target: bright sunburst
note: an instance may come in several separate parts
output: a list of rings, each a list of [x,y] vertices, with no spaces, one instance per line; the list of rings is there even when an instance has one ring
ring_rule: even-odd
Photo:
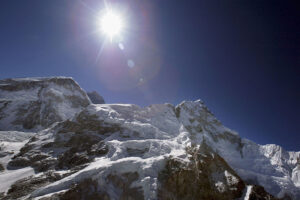
[[[102,32],[110,38],[110,40],[113,40],[114,37],[119,36],[123,28],[123,22],[120,16],[116,13],[110,10],[109,10],[101,17],[99,26],[100,26]]]

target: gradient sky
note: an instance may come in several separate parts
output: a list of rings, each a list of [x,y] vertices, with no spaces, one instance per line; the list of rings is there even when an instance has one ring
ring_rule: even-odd
[[[240,135],[261,144],[276,143],[289,150],[300,150],[300,114],[300,8],[295,1],[255,1],[233,1],[191,0],[187,1],[163,0],[130,0],[108,1],[113,8],[122,14],[126,23],[126,29],[120,42],[109,42],[98,30],[96,23],[99,12],[104,9],[103,1],[97,0],[90,1],[44,0],[31,0],[21,1],[1,0],[0,7],[0,79],[15,77],[58,76],[71,76],[87,91],[96,90],[104,97],[107,103],[134,103],[142,106],[166,102],[177,104],[184,100],[202,99],[213,113],[228,127],[239,132]],[[120,43],[125,48],[120,50]]]

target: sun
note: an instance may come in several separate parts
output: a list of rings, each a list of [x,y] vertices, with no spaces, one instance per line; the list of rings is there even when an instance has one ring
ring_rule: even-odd
[[[100,19],[100,23],[99,25],[102,32],[109,37],[111,41],[112,41],[114,37],[120,36],[121,33],[123,28],[123,22],[121,16],[111,10],[108,10]]]

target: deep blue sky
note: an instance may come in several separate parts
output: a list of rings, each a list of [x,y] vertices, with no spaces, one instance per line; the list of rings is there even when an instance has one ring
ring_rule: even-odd
[[[130,0],[110,1],[112,6],[125,16],[126,28],[122,42],[124,49],[120,49],[118,43],[105,42],[105,37],[97,31],[96,20],[98,13],[104,8],[102,1],[33,0],[21,1],[1,0],[0,5],[0,79],[14,77],[51,76],[72,76],[86,91],[97,90],[108,103],[133,103],[143,106],[151,104],[169,102],[176,105],[183,100],[202,99],[212,111],[226,126],[239,132],[241,136],[262,144],[271,143],[279,144],[289,150],[300,150],[299,114],[300,90],[300,8],[295,1],[254,1],[231,1],[193,0],[185,1],[163,0]],[[128,60],[132,60],[136,65],[132,68],[128,67]]]

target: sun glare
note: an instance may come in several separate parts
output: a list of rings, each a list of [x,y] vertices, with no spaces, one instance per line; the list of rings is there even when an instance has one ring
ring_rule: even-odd
[[[102,32],[110,38],[110,40],[113,40],[113,38],[119,35],[120,35],[121,31],[122,31],[123,25],[121,17],[112,11],[107,11],[102,17],[100,20],[100,27]]]

